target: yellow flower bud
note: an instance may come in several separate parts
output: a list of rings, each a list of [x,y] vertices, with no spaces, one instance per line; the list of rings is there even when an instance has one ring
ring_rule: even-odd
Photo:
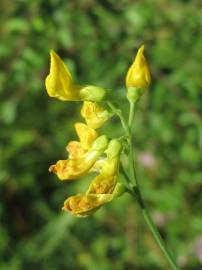
[[[88,101],[84,101],[81,111],[81,116],[85,119],[88,126],[95,129],[100,128],[112,115],[104,108],[97,104],[98,103]]]
[[[138,51],[133,63],[130,67],[127,73],[126,78],[126,86],[128,90],[128,96],[129,100],[135,101],[139,99],[139,98],[149,86],[151,81],[151,78],[149,68],[144,55],[144,46],[141,46]]]

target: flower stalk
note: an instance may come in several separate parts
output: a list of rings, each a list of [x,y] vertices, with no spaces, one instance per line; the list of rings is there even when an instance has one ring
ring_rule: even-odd
[[[173,270],[180,270],[176,264],[174,259],[172,255],[168,249],[167,249],[163,240],[156,226],[152,220],[152,219],[145,205],[144,199],[143,199],[139,185],[134,163],[134,158],[133,149],[134,149],[132,137],[132,133],[133,121],[135,113],[135,108],[136,102],[129,101],[130,105],[130,107],[128,125],[126,123],[126,128],[127,132],[129,130],[128,134],[129,136],[129,150],[130,148],[129,156],[129,160],[130,176],[132,180],[133,186],[132,188],[127,188],[127,192],[137,201],[143,216],[143,217],[151,232],[160,249],[161,249]],[[124,170],[122,167],[122,171],[123,175],[128,183],[130,184],[131,182]]]
[[[135,186],[131,189],[127,189],[127,192],[134,198],[135,198],[141,211],[145,221],[149,228],[153,236],[159,247],[162,251],[171,267],[174,270],[180,270],[176,264],[174,259],[172,255],[165,245],[165,244],[156,226],[152,220],[152,219],[145,205],[145,203],[141,193],[136,174],[134,164],[133,155],[130,155],[130,175],[134,182],[135,179]],[[131,143],[130,149],[134,149],[133,148],[132,138],[130,141]]]

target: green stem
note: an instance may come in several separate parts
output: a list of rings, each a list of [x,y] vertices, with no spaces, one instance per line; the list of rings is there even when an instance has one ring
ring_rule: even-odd
[[[172,256],[165,246],[164,242],[156,226],[153,222],[145,206],[144,201],[140,192],[140,190],[138,186],[138,182],[135,170],[134,162],[133,149],[132,132],[131,132],[134,115],[135,109],[135,104],[134,102],[130,102],[130,108],[129,119],[128,123],[126,122],[121,110],[117,109],[111,102],[108,102],[108,105],[112,110],[115,114],[117,114],[121,121],[121,123],[128,137],[128,142],[130,150],[129,152],[130,172],[131,177],[133,181],[133,190],[127,188],[127,190],[132,196],[137,198],[138,203],[140,207],[144,218],[154,238],[167,259],[171,266],[173,270],[179,270]],[[123,168],[122,172],[125,177],[128,181],[127,173],[126,175],[125,172]]]
[[[130,108],[129,117],[128,124],[130,128],[132,127],[133,119],[134,119],[135,107],[135,102],[130,101]]]
[[[130,148],[129,155],[129,164],[130,174],[132,179],[135,186],[138,184],[134,163],[133,145],[132,136],[132,125],[134,117],[135,111],[135,102],[130,101],[130,106],[129,117],[128,124],[130,132],[129,145],[129,150]]]
[[[134,164],[133,148],[132,137],[130,137],[129,144],[129,167],[130,175],[132,179],[134,187],[135,186],[137,186],[137,180]]]
[[[132,127],[135,111],[135,102],[130,102],[130,109],[128,125],[129,125],[130,135],[129,141],[130,153],[129,157],[130,165],[130,174],[132,179],[135,184],[135,185],[132,191],[127,191],[134,197],[136,197],[141,210],[144,218],[153,236],[160,248],[164,254],[173,270],[179,270],[172,256],[165,246],[164,242],[156,226],[153,222],[145,206],[145,204],[139,188],[138,181],[135,169],[134,162],[133,148],[132,133]]]
[[[137,198],[138,203],[142,212],[144,218],[154,238],[162,251],[167,259],[170,265],[173,270],[180,270],[176,264],[174,259],[170,252],[166,247],[164,242],[156,226],[153,222],[145,206],[144,201],[140,192],[139,188],[136,185],[133,192],[132,191],[128,191],[133,197]]]
[[[121,162],[120,164],[120,170],[121,174],[122,174],[129,185],[131,184],[131,183],[130,179],[123,166]]]
[[[130,131],[127,123],[123,115],[121,110],[117,108],[116,107],[112,102],[108,101],[107,103],[108,105],[115,114],[120,118],[122,126],[125,131],[128,137],[129,135],[130,137]]]

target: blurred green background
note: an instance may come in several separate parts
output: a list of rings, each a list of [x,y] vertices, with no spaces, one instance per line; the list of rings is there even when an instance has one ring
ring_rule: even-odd
[[[124,270],[151,270],[170,269],[162,254],[153,239],[133,199],[125,195],[102,208],[94,215],[86,219],[77,219],[66,213],[61,213],[61,207],[66,197],[84,189],[85,181],[62,183],[58,181],[56,176],[48,173],[48,166],[58,160],[66,157],[65,148],[67,142],[74,137],[73,123],[81,119],[79,113],[81,104],[63,102],[47,97],[44,85],[44,79],[49,69],[49,50],[54,49],[63,58],[78,81],[113,88],[125,111],[127,110],[124,85],[125,75],[138,47],[144,42],[146,49],[146,55],[151,68],[153,83],[150,91],[141,99],[135,119],[135,137],[137,168],[143,193],[151,214],[161,233],[182,269],[187,270],[202,269],[202,121],[201,117],[202,109],[202,2],[195,0],[189,1],[143,0],[139,1],[125,0],[48,0],[18,0],[12,1],[0,0],[0,38],[0,97],[0,264],[0,270],[20,270],[25,269],[52,270]],[[119,120],[114,119],[101,130],[120,136]]]

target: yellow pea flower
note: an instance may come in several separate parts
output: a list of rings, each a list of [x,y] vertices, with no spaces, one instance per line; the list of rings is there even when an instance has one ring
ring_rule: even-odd
[[[104,204],[109,202],[123,193],[124,189],[122,184],[117,182],[118,171],[119,163],[121,148],[121,144],[116,140],[111,140],[106,151],[107,157],[104,163],[99,175],[95,177],[91,184],[90,184],[89,188],[85,194],[80,194],[72,196],[65,201],[64,204],[63,210],[69,211],[72,215],[78,216],[85,217],[91,214]]]
[[[88,173],[91,168],[92,168],[96,161],[106,148],[108,144],[108,140],[106,136],[102,135],[102,136],[98,137],[93,143],[91,147],[86,153],[81,156],[79,156],[76,158],[72,158],[65,160],[60,160],[55,164],[50,166],[49,171],[55,173],[61,181],[62,180],[70,180],[77,179],[82,176],[83,176]]]
[[[64,101],[71,101],[80,100],[80,89],[82,88],[74,84],[71,74],[68,68],[59,56],[52,50],[51,49],[50,55],[51,57],[50,72],[46,79],[45,83],[47,91],[49,96],[57,98]]]
[[[73,215],[79,217],[86,217],[98,210],[101,206],[111,201],[117,197],[118,197],[124,192],[124,188],[122,184],[121,183],[117,183],[113,191],[113,193],[109,194],[83,194],[85,193],[78,194],[74,196],[69,197],[64,203],[62,210],[70,212]]]
[[[104,99],[106,94],[106,90],[102,88],[95,86],[90,85],[84,86],[82,86],[75,84],[73,80],[70,72],[68,68],[59,56],[52,50],[51,49],[50,55],[51,59],[50,66],[50,71],[47,77],[46,76],[45,84],[47,92],[50,97],[54,97],[59,99],[63,101],[74,101],[83,100],[100,101]]]
[[[151,82],[151,77],[148,65],[144,55],[144,46],[141,46],[138,51],[133,63],[132,64],[129,69],[126,76],[126,86],[128,90],[128,95],[129,99],[136,100],[140,97],[149,86]]]
[[[97,104],[98,103],[88,101],[84,101],[81,111],[81,115],[86,121],[87,125],[95,129],[99,128],[113,115],[109,113],[107,109],[104,108]]]

